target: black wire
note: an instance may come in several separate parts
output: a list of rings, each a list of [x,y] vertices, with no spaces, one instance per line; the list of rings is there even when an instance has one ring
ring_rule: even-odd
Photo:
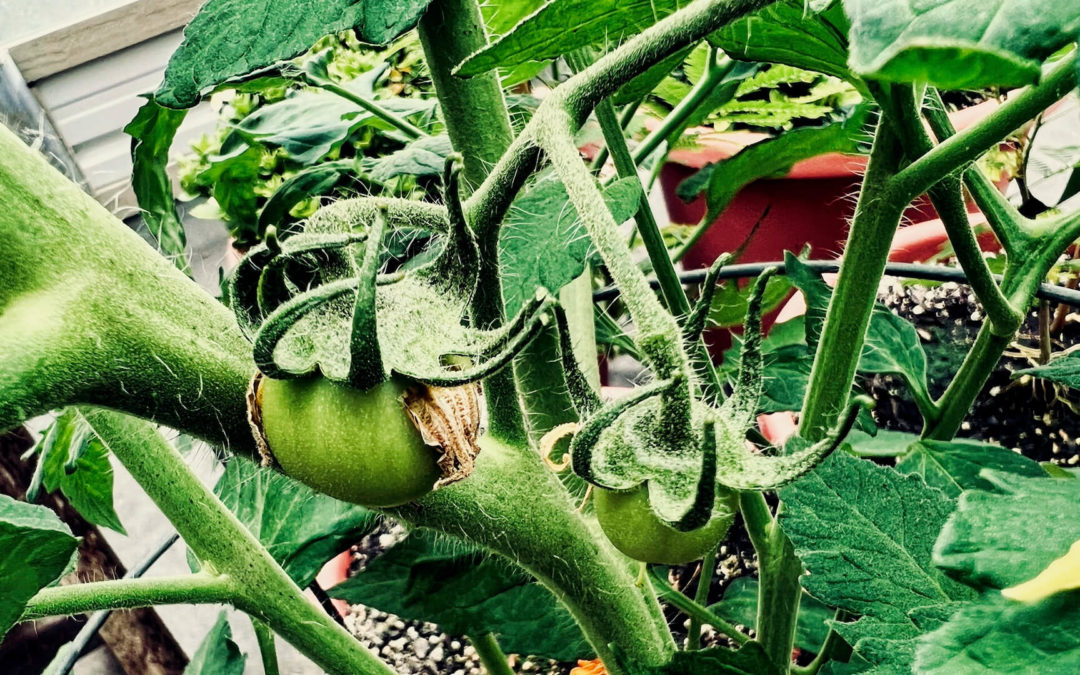
[[[111,610],[103,610],[92,614],[86,623],[71,642],[64,646],[68,648],[64,659],[56,668],[50,671],[58,675],[67,675],[73,667],[87,646],[111,614]],[[175,532],[168,535],[131,569],[127,571],[123,578],[128,579],[139,578],[178,540],[179,534]]]
[[[324,588],[314,579],[308,587],[324,611],[337,623],[343,627],[346,627],[345,620],[333,603],[330,597]]]
[[[933,281],[967,283],[966,274],[958,268],[926,264],[906,263],[887,263],[884,275]],[[756,277],[769,267],[777,267],[780,274],[787,274],[783,260],[774,262],[748,263],[731,265],[721,268],[717,280]],[[1080,307],[1080,291],[1051,284],[1042,283],[1036,293],[1036,297],[1066,304],[1075,307]],[[834,273],[839,271],[840,260],[830,261],[812,260],[801,263],[806,267],[818,273]],[[680,272],[679,279],[683,285],[700,284],[705,280],[707,269]],[[619,289],[614,286],[609,286],[593,292],[593,300],[604,301],[613,299],[619,295]],[[658,281],[650,277],[649,282],[653,288],[658,288]],[[1002,279],[1001,275],[993,275],[1000,284]]]

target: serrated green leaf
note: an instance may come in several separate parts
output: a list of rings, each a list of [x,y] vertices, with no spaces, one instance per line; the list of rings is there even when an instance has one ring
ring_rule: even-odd
[[[807,591],[824,603],[885,621],[903,621],[912,608],[973,597],[973,591],[949,579],[931,564],[931,548],[953,507],[953,501],[915,476],[904,476],[896,471],[844,453],[835,453],[812,473],[779,492],[785,506],[779,519],[809,574],[802,581]]]
[[[77,408],[68,408],[56,419],[35,450],[40,454],[42,484],[48,492],[60,490],[80,514],[89,522],[126,534],[114,507],[113,490],[114,475],[107,448]]]
[[[625,38],[641,31],[677,9],[681,3],[675,0],[550,0],[539,9],[528,16],[511,30],[460,64],[454,74],[461,76],[475,76],[497,67],[515,67],[531,61],[546,61],[560,58],[576,49],[593,44],[616,45]]]
[[[743,324],[746,314],[752,289],[752,283],[740,288],[734,279],[718,284],[709,311],[708,320],[711,325],[722,327],[731,327]],[[777,275],[768,280],[762,302],[762,314],[769,313],[786,300],[792,289],[792,284],[786,277]]]
[[[0,640],[17,621],[29,600],[41,589],[52,583],[65,572],[77,549],[78,540],[49,508],[18,501],[0,493],[0,578],[3,582],[0,598]]]
[[[333,93],[317,89],[309,89],[294,94],[285,99],[262,107],[242,120],[234,129],[233,133],[248,143],[281,148],[295,161],[302,164],[313,164],[337,148],[361,128],[368,125],[389,129],[387,124],[355,103]],[[429,111],[434,104],[434,100],[426,100],[397,98],[379,102],[382,107],[398,115],[406,116]],[[370,97],[372,93],[373,78],[364,76],[346,86],[359,96]],[[235,144],[225,143],[222,150],[224,156],[227,147]],[[236,150],[229,147],[229,156],[236,154]]]
[[[896,469],[902,473],[919,474],[930,486],[938,488],[953,498],[959,497],[963,490],[972,489],[990,490],[993,486],[990,482],[980,477],[980,471],[987,469],[1033,477],[1046,477],[1046,472],[1038,463],[1018,453],[996,445],[962,440],[952,442],[925,440],[912,444],[908,452],[898,463]]]
[[[990,673],[1080,673],[1080,590],[1056,595],[1034,604],[1011,602],[995,592],[985,593],[979,601],[961,609],[943,627],[922,637],[915,652],[914,672],[930,675],[960,675]]]
[[[678,186],[678,197],[688,201],[704,191],[708,208],[705,220],[711,222],[724,210],[742,187],[756,180],[785,174],[798,161],[829,152],[855,153],[860,151],[864,128],[870,107],[864,104],[858,107],[843,121],[816,127],[798,129],[748,146],[730,158],[707,166]]]
[[[732,623],[747,626],[755,626],[759,585],[757,578],[747,577],[736,578],[725,590],[722,599],[717,603],[709,607],[710,611]],[[833,619],[834,611],[811,596],[804,595],[800,604],[794,645],[806,653],[816,654],[826,638],[829,628],[828,623]]]
[[[169,109],[159,105],[153,96],[147,95],[147,102],[140,107],[134,119],[124,127],[124,132],[132,137],[131,154],[133,163],[132,174],[132,186],[145,223],[158,245],[159,251],[166,257],[171,259],[181,271],[191,274],[185,252],[186,236],[183,224],[176,209],[171,179],[166,170],[169,159],[169,151],[177,130],[186,116],[186,111]]]
[[[232,638],[232,633],[225,612],[221,612],[216,622],[198,648],[184,671],[184,675],[243,675],[247,656],[241,652]]]
[[[299,586],[305,587],[313,580],[325,562],[344,550],[368,533],[376,524],[377,515],[362,507],[346,503],[316,492],[296,481],[244,458],[235,457],[227,464],[225,472],[215,487],[215,493],[222,501],[259,540],[282,567]]]
[[[1035,577],[1053,561],[1066,553],[1073,542],[1080,540],[1080,519],[1075,518],[1076,506],[1080,501],[1080,481],[1068,479],[1034,478],[986,470],[980,478],[993,485],[996,491],[971,490],[961,494],[956,511],[942,530],[934,550],[934,563],[966,583],[1001,589],[1021,583]]]
[[[187,108],[196,104],[202,95],[229,79],[245,75],[297,56],[307,50],[321,37],[354,27],[360,41],[380,45],[387,44],[414,26],[431,0],[303,0],[296,2],[275,2],[271,0],[209,0],[185,29],[183,42],[170,59],[162,84],[155,95],[160,103],[171,108]]]
[[[545,288],[553,294],[584,271],[592,244],[562,184],[549,174],[544,174],[516,199],[500,230],[499,239],[499,261],[502,279],[502,292],[507,314],[512,316],[533,297],[538,288]],[[604,190],[605,201],[615,220],[620,223],[632,217],[638,208],[641,189],[637,178],[632,177],[616,181]]]
[[[840,4],[818,14],[808,13],[803,0],[782,0],[754,13],[740,18],[712,35],[710,39],[732,57],[752,61],[779,63],[827,74],[846,80],[854,80],[847,66],[847,19]]]
[[[417,530],[373,561],[362,572],[329,590],[330,596],[392,613],[403,618],[435,622],[446,632],[454,635],[496,633],[503,648],[510,653],[540,656],[566,661],[587,657],[591,652],[573,618],[557,601],[551,593],[519,569],[463,543]]]
[[[795,255],[791,252],[784,252],[786,274],[802,294],[806,305],[805,320],[805,330],[806,342],[811,351],[815,351],[820,337],[832,291],[822,279],[821,275],[809,268]]]
[[[1042,60],[1075,40],[1080,29],[1080,4],[1055,0],[928,0],[921,2],[906,0],[844,0],[843,6],[851,22],[849,64],[854,71],[867,77],[904,82],[927,82],[944,89],[975,89],[996,86],[1011,87],[1033,83],[1039,79]]]
[[[768,413],[784,411],[801,411],[812,366],[813,358],[804,345],[789,345],[766,354],[764,358],[765,363],[761,412]]]
[[[911,389],[919,392],[923,398],[929,400],[926,377],[927,367],[927,359],[917,332],[912,324],[881,305],[875,305],[868,329],[858,368],[862,373],[891,374],[901,376]]]
[[[1074,352],[1052,359],[1047,363],[1037,367],[1014,372],[1013,378],[1023,375],[1029,375],[1046,379],[1063,384],[1074,389],[1080,389],[1080,352]]]
[[[289,220],[289,211],[298,204],[308,199],[322,195],[331,190],[341,179],[344,174],[356,171],[356,162],[351,159],[328,162],[305,168],[289,178],[277,188],[259,213],[258,232],[262,235],[271,224],[280,228],[281,224]]]
[[[384,183],[401,175],[424,176],[440,175],[443,170],[446,158],[453,150],[448,135],[439,135],[419,139],[410,143],[401,150],[364,162],[364,167],[374,181]]]

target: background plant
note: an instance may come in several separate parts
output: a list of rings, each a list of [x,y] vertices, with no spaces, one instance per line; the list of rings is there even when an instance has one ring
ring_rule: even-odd
[[[130,128],[136,139],[136,187],[160,245],[179,265],[165,261],[5,131],[1,132],[0,425],[7,427],[49,410],[76,405],[60,421],[78,424],[69,446],[69,465],[104,448],[122,461],[176,527],[200,563],[191,576],[50,586],[63,572],[77,542],[43,507],[0,499],[3,574],[17,581],[0,605],[0,625],[48,615],[169,602],[230,602],[333,672],[389,672],[299,592],[319,563],[365,528],[371,512],[321,497],[238,456],[214,496],[193,478],[179,453],[141,416],[244,455],[255,455],[244,399],[254,367],[252,349],[230,312],[183,276],[182,233],[160,161],[185,110],[220,85],[297,56],[322,36],[352,28],[364,42],[386,44],[417,25],[450,144],[463,158],[460,192],[451,161],[442,205],[385,196],[344,201],[314,215],[300,234],[270,238],[248,260],[286,256],[279,297],[236,308],[255,325],[294,299],[355,283],[350,326],[372,319],[377,296],[434,283],[417,270],[375,286],[382,256],[379,227],[427,229],[440,258],[469,251],[475,264],[447,268],[457,304],[428,303],[427,310],[464,311],[470,322],[390,322],[425,348],[460,334],[475,339],[513,333],[514,367],[432,371],[440,378],[482,378],[489,422],[473,475],[386,514],[414,529],[395,556],[442,560],[429,582],[445,585],[458,553],[483,559],[461,582],[480,596],[467,616],[446,617],[437,594],[417,613],[472,635],[496,672],[501,663],[491,633],[520,651],[560,656],[542,637],[580,634],[611,673],[789,672],[798,619],[835,611],[808,671],[849,672],[1023,670],[1071,671],[1078,665],[1074,577],[1044,574],[1080,538],[1071,520],[1045,517],[1076,504],[1073,473],[1047,470],[1004,449],[952,439],[994,364],[1015,334],[1039,284],[1080,231],[1075,212],[1032,220],[1007,203],[973,161],[1076,86],[1077,10],[1054,3],[1002,2],[988,24],[969,20],[982,5],[951,0],[914,15],[906,2],[776,2],[700,0],[687,6],[551,2],[533,12],[498,2],[489,43],[479,6],[468,0],[401,3],[280,3],[257,22],[227,2],[210,1],[192,22],[161,86]],[[819,72],[847,82],[866,102],[826,125],[779,134],[767,147],[710,168],[698,183],[715,212],[738,186],[821,150],[852,147],[872,132],[870,158],[835,289],[790,255],[782,270],[808,299],[803,331],[786,329],[759,345],[757,299],[749,303],[748,336],[731,383],[707,361],[699,338],[713,275],[696,310],[688,301],[636,174],[646,144],[666,142],[709,97],[689,92],[660,124],[661,136],[628,147],[612,98],[654,67],[670,71],[703,39],[735,57]],[[651,580],[613,548],[572,496],[581,480],[554,474],[537,453],[536,440],[569,421],[581,424],[569,447],[575,473],[607,489],[646,482],[654,516],[686,529],[705,522],[718,496],[736,499],[759,562],[753,640],[710,609]],[[889,244],[907,203],[928,191],[987,320],[945,393],[935,400],[926,390],[926,362],[912,327],[874,303]],[[583,272],[597,261],[617,287],[634,327],[626,339],[655,380],[623,399],[603,404],[591,385],[592,304]],[[824,460],[857,421],[851,385],[858,370],[900,375],[918,403],[925,427],[919,439],[891,437],[895,467],[869,462],[854,441]],[[519,130],[512,128],[500,80],[568,54],[574,74],[551,92]],[[949,125],[937,89],[1028,86],[991,116],[958,134]],[[655,595],[730,636],[737,648],[677,649]],[[775,454],[748,452],[751,422],[762,409],[799,409],[799,434]],[[573,136],[594,113],[620,179],[602,186],[580,157]],[[962,188],[972,193],[1007,255],[1003,279],[993,277],[968,226]],[[342,97],[411,139],[401,153],[431,142],[409,115],[355,91]],[[781,395],[765,388],[763,352],[796,351],[805,384]],[[361,248],[363,264],[332,258],[314,269],[323,286],[296,284],[303,255]],[[550,627],[492,622],[502,601],[524,597]],[[655,294],[616,226],[633,216],[660,293]],[[317,357],[350,363],[377,343],[355,341],[318,342]],[[290,497],[316,510],[318,527],[273,528]],[[341,594],[375,604],[382,601],[361,576]],[[302,77],[332,88],[324,60],[303,65]],[[1073,383],[1072,358],[1041,374]],[[431,531],[469,543],[450,551]],[[774,511],[761,493],[773,490],[781,502]],[[473,353],[480,368],[495,352]]]

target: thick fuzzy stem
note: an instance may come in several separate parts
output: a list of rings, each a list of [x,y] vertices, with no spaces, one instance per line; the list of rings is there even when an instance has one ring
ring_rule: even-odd
[[[558,478],[531,456],[488,437],[480,439],[481,449],[473,475],[468,479],[439,490],[414,503],[390,512],[415,526],[428,527],[467,538],[517,562],[556,594],[575,616],[591,644],[613,674],[620,673],[609,646],[613,644],[632,661],[654,666],[665,664],[675,648],[657,604],[639,594],[629,562],[612,548],[598,528],[578,513]]]
[[[0,126],[0,359],[0,430],[66,404],[90,403],[125,410],[195,434],[213,442],[231,444],[236,451],[255,451],[247,426],[243,396],[234,397],[254,372],[250,347],[237,328],[229,310],[209,296],[121,222],[4,127]]]
[[[878,289],[886,265],[889,246],[907,200],[896,196],[890,182],[901,156],[899,144],[886,118],[879,125],[846,246],[835,290],[830,302],[807,389],[800,426],[800,435],[815,442],[824,437],[846,407]]]

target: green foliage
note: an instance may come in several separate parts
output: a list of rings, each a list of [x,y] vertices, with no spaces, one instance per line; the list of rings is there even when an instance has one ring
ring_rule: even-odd
[[[1051,360],[1046,364],[1033,368],[1016,371],[1014,377],[1029,375],[1060,383],[1074,389],[1080,389],[1080,353],[1071,352]]]
[[[745,576],[733,580],[725,590],[722,598],[719,602],[709,606],[709,610],[724,619],[736,625],[755,626],[759,589],[759,580],[753,577]],[[801,600],[794,644],[802,651],[811,654],[816,654],[825,640],[829,629],[829,623],[833,618],[835,611],[811,596],[804,594]]]
[[[39,590],[52,583],[67,570],[79,542],[53,512],[44,507],[23,503],[5,495],[0,495],[0,575],[4,580],[4,592],[0,594],[0,639],[17,622],[26,604]]]
[[[779,492],[786,506],[779,519],[809,574],[802,579],[806,590],[824,603],[878,620],[889,622],[905,621],[909,612],[915,608],[971,598],[974,594],[933,567],[930,556],[937,535],[953,508],[953,502],[941,492],[926,485],[918,476],[904,476],[890,468],[878,466],[839,452],[821,464],[813,473]]]
[[[947,442],[924,440],[911,445],[909,451],[900,458],[896,468],[902,473],[912,473],[920,475],[929,486],[938,488],[951,498],[958,498],[962,491],[972,489],[992,489],[992,483],[980,475],[983,470],[1006,472],[1021,476],[1037,477],[1046,476],[1045,470],[1036,462],[1014,451],[994,445],[970,441],[959,441]]]
[[[808,15],[804,0],[779,0],[752,14],[740,18],[714,34],[711,39],[733,57],[753,61],[778,63],[823,73],[845,80],[853,79],[847,65],[847,21],[839,2],[823,13]]]
[[[741,325],[745,318],[752,286],[748,285],[741,287],[733,280],[718,285],[709,309],[708,320],[710,325],[726,328]],[[762,305],[762,313],[769,313],[781,305],[788,297],[792,290],[792,285],[786,277],[778,276],[770,279],[766,287]]]
[[[140,109],[133,120],[124,128],[124,132],[132,137],[132,188],[137,198],[145,222],[158,244],[161,253],[174,261],[179,269],[188,273],[188,264],[185,251],[186,235],[176,209],[171,180],[166,169],[169,158],[169,151],[177,130],[186,116],[186,111],[171,110],[158,104],[153,96],[147,96],[147,101]]]
[[[198,648],[184,671],[184,675],[243,675],[247,658],[232,639],[232,632],[225,612],[221,612],[212,628]]]
[[[303,53],[320,37],[354,27],[361,40],[373,44],[386,44],[414,26],[431,0],[408,0],[403,3],[384,0],[333,0],[313,2],[277,3],[266,0],[209,0],[185,29],[184,41],[170,60],[163,84],[154,95],[161,105],[174,108],[190,108],[207,92],[228,80],[254,72]]]
[[[851,49],[849,64],[855,72],[865,77],[902,82],[927,82],[946,89],[971,89],[993,86],[1020,86],[1038,81],[1042,61],[1062,47],[1074,41],[1080,28],[1080,6],[1049,0],[1029,2],[1021,0],[936,0],[924,3],[913,3],[908,0],[843,0],[844,9],[851,21],[850,37]]]
[[[741,188],[758,179],[785,175],[797,161],[829,152],[855,153],[859,150],[869,110],[867,106],[860,106],[842,122],[836,122],[823,126],[795,130],[772,139],[763,140],[745,148],[729,159],[707,166],[679,186],[679,197],[689,200],[705,191],[708,208],[705,220],[711,223],[728,205]]]
[[[222,501],[259,540],[294,581],[301,587],[307,586],[327,561],[353,544],[370,531],[376,525],[376,515],[367,509],[340,501],[319,493],[290,478],[243,458],[234,458],[226,464],[226,469],[213,490]]]
[[[520,310],[542,287],[554,294],[583,272],[592,252],[592,244],[561,182],[548,174],[539,178],[516,199],[499,233],[499,262],[502,269],[502,294],[507,313],[512,315]],[[616,221],[621,223],[631,218],[638,207],[641,190],[639,182],[631,178],[616,181],[605,189],[605,201]]]
[[[667,0],[656,1],[634,0],[630,2],[613,0],[549,0],[540,8],[527,16],[511,30],[502,35],[488,46],[471,56],[458,67],[456,73],[461,76],[475,76],[499,66],[506,67],[518,66],[530,61],[546,61],[560,58],[576,49],[593,44],[618,44],[624,37],[637,33],[678,8],[678,3]]]
[[[330,590],[331,596],[407,618],[433,622],[452,635],[475,635],[491,632],[497,634],[501,645],[507,652],[569,661],[586,657],[590,651],[572,617],[547,590],[522,571],[469,545],[425,532],[414,532],[370,563],[359,573]]]
[[[28,497],[41,485],[48,493],[59,489],[78,512],[89,522],[110,528],[122,534],[126,533],[115,511],[113,501],[113,473],[108,450],[94,430],[87,422],[79,408],[68,408],[53,422],[34,451],[39,454],[39,464],[32,484],[28,489]]]

